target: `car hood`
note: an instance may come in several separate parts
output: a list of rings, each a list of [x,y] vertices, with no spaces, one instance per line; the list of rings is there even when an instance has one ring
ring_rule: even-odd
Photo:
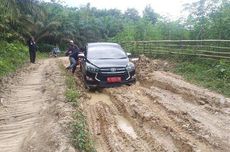
[[[123,59],[99,59],[95,60],[91,59],[89,61],[95,65],[100,68],[109,67],[126,67],[129,61],[129,59],[127,58]]]

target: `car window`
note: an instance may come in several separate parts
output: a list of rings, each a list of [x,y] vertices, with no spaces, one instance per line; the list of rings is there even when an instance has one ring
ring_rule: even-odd
[[[92,46],[94,47],[90,47],[88,48],[87,57],[89,59],[116,59],[127,58],[127,56],[124,51],[120,48],[119,47],[107,46]]]

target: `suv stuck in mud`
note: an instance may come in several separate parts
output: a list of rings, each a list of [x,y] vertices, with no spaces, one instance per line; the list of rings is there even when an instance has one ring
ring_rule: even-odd
[[[80,64],[81,70],[86,87],[90,89],[92,88],[101,87],[109,87],[118,86],[124,84],[130,84],[135,82],[136,81],[135,74],[135,67],[133,63],[129,61],[128,55],[125,52],[119,44],[113,43],[88,43],[86,49],[83,54],[79,54],[79,57],[84,59],[82,59]]]

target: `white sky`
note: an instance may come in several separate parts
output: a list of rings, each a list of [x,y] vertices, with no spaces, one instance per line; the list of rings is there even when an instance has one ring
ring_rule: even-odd
[[[183,9],[183,4],[188,3],[190,3],[198,0],[62,0],[60,1],[64,1],[65,4],[69,6],[75,6],[77,7],[88,4],[89,2],[91,7],[95,7],[99,9],[108,9],[115,8],[120,10],[123,12],[128,8],[134,8],[138,10],[140,14],[141,14],[144,9],[146,5],[150,4],[152,8],[153,8],[155,12],[161,15],[166,16],[169,18],[173,19],[177,19],[185,15],[182,11]],[[47,1],[49,0],[45,0]]]

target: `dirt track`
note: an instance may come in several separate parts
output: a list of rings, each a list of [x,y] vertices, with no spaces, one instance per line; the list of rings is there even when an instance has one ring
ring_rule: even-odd
[[[163,71],[171,67],[166,62],[151,60],[143,57],[136,63],[137,69],[137,77],[138,81],[135,85],[116,88],[105,89],[94,92],[87,92],[83,89],[79,74],[77,78],[82,94],[83,107],[97,152],[106,152],[110,151],[117,152],[136,151],[140,152],[165,151],[195,151],[199,152],[218,151],[229,151],[230,147],[230,99],[188,83],[184,81],[181,77],[168,72]],[[69,117],[72,110],[70,106],[64,102],[63,96],[64,82],[54,58],[41,62],[40,65],[32,65],[30,71],[21,75],[21,78],[17,78],[18,82],[2,93],[3,103],[0,107],[0,151],[39,151],[75,151],[68,143],[66,125],[71,119]],[[63,58],[62,62],[67,62]]]
[[[27,67],[19,72],[12,78],[8,78],[2,81],[0,92],[1,101],[0,106],[0,152],[61,152],[65,151],[74,152],[75,150],[70,146],[68,135],[69,137],[68,125],[71,120],[72,107],[67,103],[65,103],[64,93],[65,89],[65,81],[56,61],[56,59],[48,59],[35,64],[31,64]]]

